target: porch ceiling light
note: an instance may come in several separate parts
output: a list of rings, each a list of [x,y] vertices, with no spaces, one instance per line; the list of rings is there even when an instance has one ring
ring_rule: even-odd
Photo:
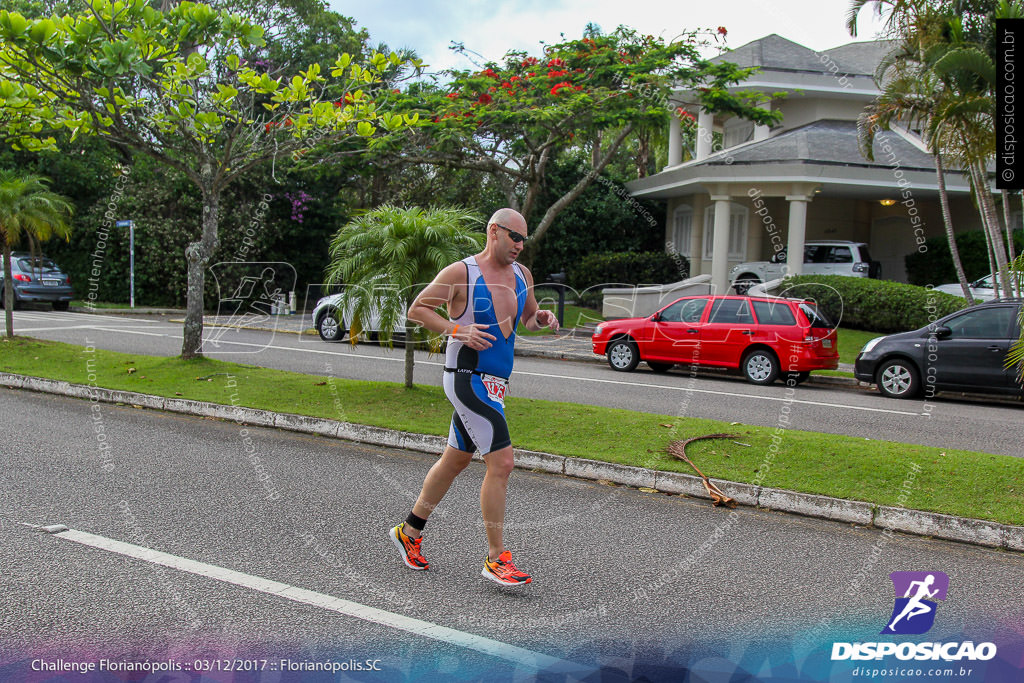
[[[890,199],[886,198],[888,199],[883,199],[879,200],[879,202],[882,206],[886,206],[886,207],[894,205],[897,201],[894,199]]]

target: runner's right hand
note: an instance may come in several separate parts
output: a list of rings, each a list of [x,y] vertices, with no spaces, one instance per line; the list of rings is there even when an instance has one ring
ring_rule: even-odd
[[[488,325],[472,323],[474,324],[459,325],[457,332],[452,336],[465,344],[475,350],[482,350],[492,347],[491,340],[496,340],[495,336],[487,332]]]

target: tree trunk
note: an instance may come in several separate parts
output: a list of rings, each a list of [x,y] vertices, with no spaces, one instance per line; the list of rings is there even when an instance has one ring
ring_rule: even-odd
[[[13,278],[11,264],[11,248],[7,236],[6,231],[0,231],[0,239],[3,245],[3,259],[4,281],[5,285],[3,289],[6,333],[8,339],[12,338],[14,334],[13,329],[13,317],[14,295],[13,286],[6,285],[13,282]]]
[[[409,389],[413,388],[414,353],[415,349],[415,338],[414,334],[415,326],[413,322],[407,319],[405,329],[406,334],[405,341],[405,388]],[[407,302],[406,311],[411,305],[411,301]]]
[[[219,192],[214,185],[212,164],[204,161],[201,172],[201,189],[203,201],[202,235],[200,240],[189,244],[186,250],[186,256],[188,264],[187,309],[184,326],[181,358],[186,360],[201,357],[204,305],[204,279],[206,266],[219,244],[218,236]]]
[[[556,217],[573,201],[578,197],[605,168],[623,142],[633,129],[633,124],[628,124],[611,144],[602,157],[594,159],[592,170],[584,175],[576,184],[576,185],[549,207],[538,225],[532,232],[530,243],[532,252],[536,251],[537,245]],[[627,196],[623,200],[635,204],[635,200]]]
[[[1000,230],[999,222],[989,186],[987,173],[985,169],[976,164],[972,164],[971,172],[975,182],[975,188],[984,225],[990,241],[1000,282],[1004,297],[1011,298],[1012,294],[1009,278],[1006,250]]]
[[[943,222],[958,280],[969,306],[975,303],[966,278],[954,233],[948,201],[948,196],[944,179],[944,172],[940,154],[936,153],[934,156]]]
[[[1012,195],[1005,188],[1002,192],[1004,222],[1006,234],[1008,257],[1008,262],[1011,266],[1016,260],[1016,255],[1011,222],[1010,199]],[[1020,296],[1018,279],[1015,276],[1011,278],[1010,286],[1014,296]]]

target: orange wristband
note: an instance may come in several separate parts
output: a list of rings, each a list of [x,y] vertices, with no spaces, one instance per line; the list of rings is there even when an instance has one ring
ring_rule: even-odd
[[[450,334],[451,337],[455,337],[455,336],[460,325],[456,324]]]

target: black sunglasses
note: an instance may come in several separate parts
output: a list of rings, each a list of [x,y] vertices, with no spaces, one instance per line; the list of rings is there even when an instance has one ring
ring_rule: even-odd
[[[497,223],[494,223],[494,225],[507,231],[509,235],[513,242],[518,243],[522,243],[528,240],[528,238],[517,232],[507,227]]]

